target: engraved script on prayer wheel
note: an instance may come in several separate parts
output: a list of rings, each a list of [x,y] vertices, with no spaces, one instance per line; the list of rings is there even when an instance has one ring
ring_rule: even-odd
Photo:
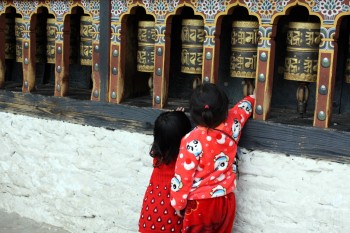
[[[153,74],[154,68],[154,47],[156,36],[155,23],[152,21],[140,21],[138,24],[138,41],[137,62],[137,70],[141,72],[152,72]]]
[[[24,26],[22,18],[16,18],[15,21],[15,28],[16,46],[16,60],[17,62],[21,62],[23,61],[22,48],[22,42],[23,40],[22,33],[25,29],[25,24]]]
[[[181,63],[181,72],[191,74],[202,74],[203,49],[203,43],[205,38],[204,25],[203,20],[191,19],[183,19],[182,22],[181,41],[182,39]]]
[[[5,59],[15,59],[16,57],[16,46],[15,27],[15,18],[13,17],[6,17],[5,32]]]
[[[46,31],[47,35],[47,43],[46,47],[47,57],[47,63],[54,64],[55,62],[55,42],[56,38],[57,28],[55,24],[56,20],[52,18],[48,18],[47,21]]]
[[[230,73],[230,77],[247,78],[255,78],[256,76],[257,50],[258,42],[258,34],[259,26],[258,22],[254,21],[235,21],[232,23],[231,46]]]
[[[80,59],[81,65],[92,65],[92,37],[91,33],[92,29],[92,24],[91,17],[87,16],[83,16],[81,17],[80,26],[80,35],[81,39],[80,44]]]
[[[310,82],[315,82],[317,78],[318,56],[319,45],[321,37],[320,36],[320,24],[316,23],[302,22],[289,22],[289,28],[287,34],[287,50],[285,60],[285,66],[284,79],[289,80],[295,81]]]

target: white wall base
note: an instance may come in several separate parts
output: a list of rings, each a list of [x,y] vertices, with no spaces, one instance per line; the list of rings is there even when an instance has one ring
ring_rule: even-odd
[[[7,210],[38,221],[58,226],[72,232],[122,233],[137,232],[137,226],[142,200],[152,169],[148,153],[152,140],[152,136],[118,130],[112,131],[101,128],[72,124],[60,121],[53,121],[0,112],[0,207]],[[244,155],[240,163],[240,175],[236,192],[237,206],[235,233],[254,233],[258,232],[275,233],[343,233],[350,232],[350,225],[347,220],[350,219],[350,169],[349,165],[278,154],[244,150]]]

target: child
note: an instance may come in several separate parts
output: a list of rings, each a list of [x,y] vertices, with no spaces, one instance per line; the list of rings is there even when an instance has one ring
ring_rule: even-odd
[[[213,84],[204,84],[196,89],[193,94],[190,101],[190,113],[193,120],[197,125],[193,130],[182,139],[178,158],[176,163],[175,174],[171,182],[171,204],[175,209],[178,215],[184,217],[183,224],[182,233],[231,233],[235,215],[236,202],[233,191],[236,186],[236,168],[235,159],[237,148],[237,144],[240,138],[241,130],[249,117],[251,116],[253,107],[255,102],[255,95],[247,96],[231,109],[228,109],[228,99],[225,93]]]
[[[154,132],[154,141],[150,151],[150,156],[154,158],[153,163],[154,168],[150,180],[149,185],[145,193],[139,221],[139,232],[143,233],[170,232],[174,232],[179,233],[182,226],[182,218],[176,215],[175,211],[170,204],[170,183],[171,179],[174,175],[175,164],[179,149],[181,138],[191,130],[191,125],[190,121],[183,111],[162,112],[155,121]]]

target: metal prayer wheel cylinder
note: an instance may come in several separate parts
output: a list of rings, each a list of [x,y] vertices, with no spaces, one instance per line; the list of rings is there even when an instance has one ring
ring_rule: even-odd
[[[23,40],[22,32],[25,30],[25,26],[23,23],[23,22],[22,18],[15,18],[15,28],[16,46],[16,61],[19,62],[23,62],[22,42]]]
[[[255,78],[256,76],[257,55],[258,39],[259,23],[255,21],[235,21],[232,23],[231,46],[230,71],[230,77],[247,78]]]
[[[87,16],[81,16],[80,27],[80,61],[81,65],[92,65],[92,37],[91,33],[92,29],[92,24],[91,17]]]
[[[181,72],[191,74],[202,74],[203,50],[203,44],[205,37],[204,24],[203,20],[193,19],[183,19],[182,22],[181,41],[182,39],[181,63]]]
[[[295,81],[310,82],[315,82],[317,78],[318,57],[319,45],[321,39],[320,34],[320,23],[300,22],[289,22],[289,28],[287,34],[287,50],[285,60],[285,64],[284,79],[289,80]]]
[[[141,72],[152,72],[153,74],[154,68],[154,48],[156,36],[156,31],[154,27],[155,25],[154,21],[139,21],[138,26],[138,41],[137,62],[137,70]]]
[[[55,44],[57,29],[56,24],[56,20],[52,18],[48,18],[47,21],[46,31],[47,37],[46,53],[47,59],[47,63],[54,64],[55,64]]]
[[[6,17],[5,30],[5,59],[15,59],[16,57],[16,46],[15,27],[15,18],[13,17]]]

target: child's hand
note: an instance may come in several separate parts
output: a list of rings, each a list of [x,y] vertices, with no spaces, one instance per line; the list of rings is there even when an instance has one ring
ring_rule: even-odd
[[[177,111],[179,111],[184,112],[185,110],[185,108],[183,107],[178,107],[174,110]]]
[[[183,210],[176,210],[176,215],[177,215],[182,218],[183,218],[183,213],[182,215]]]
[[[256,89],[255,87],[253,94],[249,96],[251,97],[255,99],[256,99]]]

